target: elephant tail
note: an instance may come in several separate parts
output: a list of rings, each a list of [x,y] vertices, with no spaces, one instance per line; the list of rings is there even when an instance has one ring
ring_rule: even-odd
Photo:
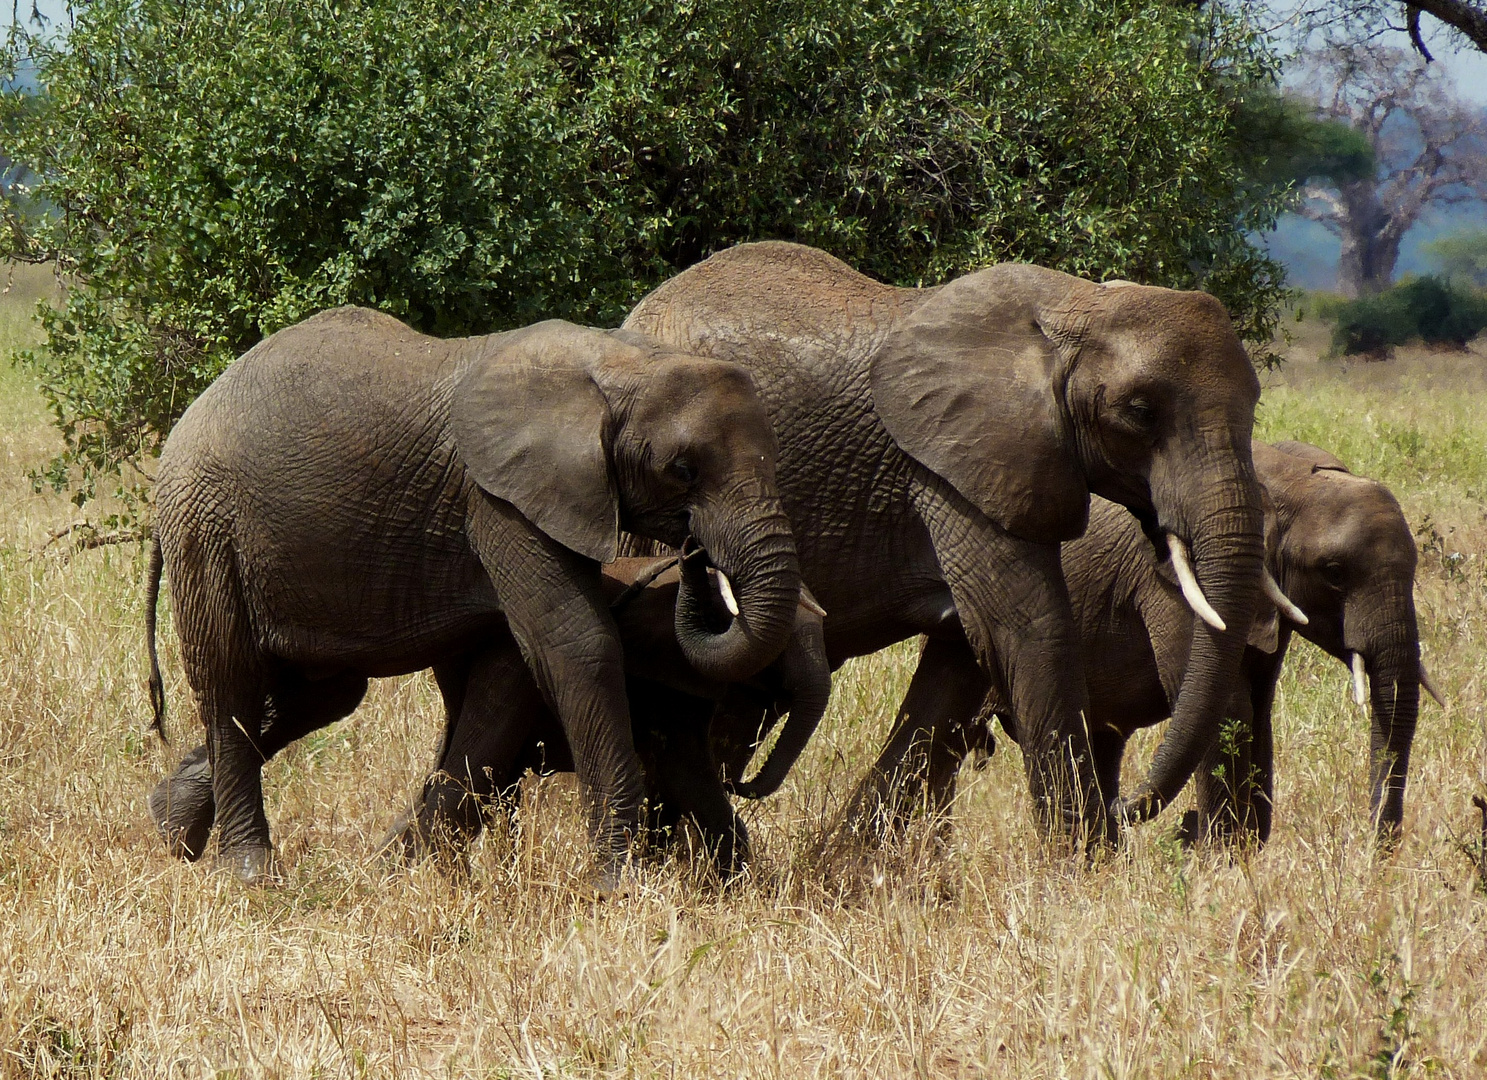
[[[160,738],[163,743],[169,743],[164,728],[166,702],[157,649],[157,612],[163,568],[163,557],[161,545],[158,536],[152,537],[147,573],[146,622],[147,645],[150,668],[148,686],[153,715],[151,728]]]

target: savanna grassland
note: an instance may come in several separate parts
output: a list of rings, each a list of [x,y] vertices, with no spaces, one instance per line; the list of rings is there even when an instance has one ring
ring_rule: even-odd
[[[80,515],[61,495],[34,495],[25,474],[55,453],[56,435],[26,374],[0,365],[0,1076],[1026,1076],[1030,1077],[1487,1075],[1487,902],[1467,851],[1480,835],[1470,797],[1487,786],[1487,354],[1405,355],[1382,365],[1316,361],[1312,324],[1303,322],[1291,364],[1266,380],[1260,435],[1311,439],[1393,486],[1418,533],[1422,553],[1418,593],[1427,660],[1450,705],[1423,704],[1401,847],[1388,859],[1373,852],[1365,786],[1367,721],[1349,702],[1345,669],[1303,643],[1294,648],[1278,701],[1278,827],[1262,854],[1185,853],[1169,836],[1175,814],[1133,833],[1124,850],[1089,869],[1035,841],[1017,749],[1004,741],[982,771],[965,770],[954,830],[942,854],[921,835],[875,864],[821,875],[809,853],[873,754],[913,668],[913,642],[845,668],[827,722],[778,798],[745,809],[759,857],[745,879],[722,892],[678,861],[645,868],[633,896],[599,905],[582,887],[585,850],[570,779],[530,782],[522,825],[481,842],[468,881],[452,881],[432,867],[391,873],[372,856],[376,841],[431,762],[440,710],[426,676],[380,681],[353,718],[298,745],[266,769],[266,792],[286,880],[263,890],[166,857],[147,820],[144,795],[201,734],[165,619],[170,747],[147,735],[142,551],[130,543],[77,552],[47,539]],[[0,305],[0,350],[25,342],[45,273],[20,273]]]

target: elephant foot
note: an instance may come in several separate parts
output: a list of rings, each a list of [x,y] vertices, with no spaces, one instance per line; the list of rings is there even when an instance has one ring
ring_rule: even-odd
[[[202,745],[188,753],[173,771],[147,797],[148,811],[169,852],[176,857],[195,862],[204,852],[214,821],[214,804],[211,767],[206,746]]]
[[[281,879],[272,847],[258,844],[245,844],[230,850],[220,852],[215,859],[215,868],[230,870],[244,885],[265,885],[278,883]]]
[[[1199,810],[1191,809],[1183,814],[1174,833],[1175,838],[1183,848],[1190,849],[1200,844],[1206,837],[1206,830],[1203,825]]]
[[[636,885],[632,863],[628,858],[608,860],[601,864],[589,879],[595,898],[601,902],[628,898],[634,894]]]
[[[459,835],[451,828],[437,828],[432,836],[415,807],[404,812],[397,817],[377,845],[377,855],[389,866],[412,867],[432,858],[443,871],[461,878],[469,877],[470,869],[467,843],[461,843]]]
[[[376,846],[376,855],[387,863],[415,864],[428,854],[428,848],[415,827],[415,809],[408,809],[397,815]]]

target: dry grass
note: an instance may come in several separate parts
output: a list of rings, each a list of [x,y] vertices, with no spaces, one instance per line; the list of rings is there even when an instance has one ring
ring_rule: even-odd
[[[1267,389],[1263,433],[1310,437],[1392,482],[1417,523],[1430,513],[1420,590],[1428,653],[1450,708],[1423,707],[1403,845],[1394,859],[1377,859],[1369,841],[1365,787],[1366,724],[1345,700],[1346,672],[1308,647],[1298,648],[1281,692],[1277,835],[1262,855],[1234,860],[1182,853],[1159,826],[1139,830],[1124,853],[1089,871],[1044,851],[1033,840],[1016,749],[1003,745],[984,772],[967,772],[949,851],[937,860],[911,848],[883,872],[822,882],[802,856],[871,756],[912,668],[912,644],[850,666],[821,734],[780,797],[748,811],[761,858],[750,876],[722,894],[674,863],[647,869],[637,896],[598,906],[576,886],[584,862],[570,782],[534,783],[523,829],[482,844],[470,883],[453,885],[431,869],[386,875],[368,853],[431,757],[436,699],[425,677],[383,681],[354,718],[296,748],[268,770],[269,811],[288,870],[283,886],[255,891],[165,856],[147,824],[143,796],[198,734],[174,654],[166,650],[176,746],[146,738],[141,554],[134,547],[35,555],[47,536],[76,513],[58,496],[33,496],[21,472],[49,454],[54,438],[24,376],[0,373],[0,1075],[83,1076],[1092,1076],[1480,1076],[1487,1071],[1487,901],[1458,842],[1474,835],[1470,796],[1487,782],[1483,637],[1487,630],[1487,389],[1481,360],[1446,357],[1339,374],[1328,364],[1299,363]],[[5,302],[0,346],[30,333],[21,304]]]

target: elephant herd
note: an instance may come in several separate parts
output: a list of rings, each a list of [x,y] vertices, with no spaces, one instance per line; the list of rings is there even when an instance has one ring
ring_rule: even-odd
[[[846,660],[918,635],[920,661],[880,756],[849,802],[845,825],[869,840],[892,834],[919,808],[948,809],[961,762],[993,748],[992,717],[1018,742],[1043,830],[1087,848],[1115,842],[1123,826],[1158,814],[1196,773],[1199,835],[1264,841],[1272,824],[1272,709],[1280,664],[1297,631],[1348,665],[1372,708],[1371,779],[1377,829],[1386,841],[1397,832],[1423,673],[1413,602],[1415,542],[1391,493],[1314,446],[1250,442],[1259,382],[1222,306],[1206,294],[1083,279],[1025,264],[996,265],[932,289],[886,287],[810,247],[771,241],[725,250],[659,286],[612,332],[553,322],[484,337],[436,340],[365,308],[333,309],[270,336],[234,363],[183,415],[161,453],[147,611],[156,726],[165,703],[154,639],[160,575],[167,572],[181,655],[208,736],[149,797],[150,813],[172,852],[195,860],[217,831],[217,859],[251,882],[274,865],[260,767],[282,747],[353,712],[372,678],[432,668],[447,714],[437,767],[386,843],[403,856],[462,851],[529,770],[577,772],[603,892],[621,883],[639,839],[690,818],[726,877],[748,861],[748,837],[729,797],[763,798],[778,789],[827,709],[832,672]],[[1121,758],[1132,731],[1172,717],[1146,777],[1121,789]],[[751,760],[782,717],[780,736],[750,780]]]

